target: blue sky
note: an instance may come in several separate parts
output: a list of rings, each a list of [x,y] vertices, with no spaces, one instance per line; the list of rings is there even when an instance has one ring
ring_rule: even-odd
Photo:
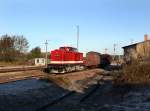
[[[132,39],[134,43],[135,42],[143,41],[143,37],[145,33],[150,34],[150,5],[149,7],[150,1],[148,0],[0,0],[0,35],[6,34],[12,34],[23,35],[29,40],[30,49],[37,46],[40,46],[44,52],[45,47],[44,44],[45,40],[50,40],[49,43],[48,49],[51,50],[63,45],[67,45],[76,46],[76,25],[80,25],[80,42],[79,46],[81,51],[86,52],[91,50],[96,51],[103,53],[105,48],[108,48],[108,53],[113,53],[113,43],[117,44],[117,53],[122,53],[121,47],[130,44]]]

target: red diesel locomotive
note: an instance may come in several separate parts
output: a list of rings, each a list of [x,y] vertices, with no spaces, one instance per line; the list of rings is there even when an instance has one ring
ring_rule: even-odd
[[[48,72],[53,73],[64,73],[68,72],[79,71],[84,69],[83,54],[83,53],[78,52],[76,48],[70,47],[59,47],[61,48],[51,51],[50,58],[50,64],[48,64]]]
[[[100,67],[104,68],[108,66],[111,62],[111,56],[109,55],[104,55],[97,52],[93,52],[93,51],[87,53],[87,54],[85,58],[83,58],[83,53],[78,52],[76,48],[70,47],[59,47],[61,48],[51,51],[50,58],[50,63],[49,63],[47,68],[45,70],[46,72],[51,73],[63,73],[76,71],[80,71],[85,69],[86,68],[93,68]]]

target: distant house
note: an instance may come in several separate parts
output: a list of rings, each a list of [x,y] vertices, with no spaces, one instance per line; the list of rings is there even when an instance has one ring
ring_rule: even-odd
[[[35,66],[44,66],[46,62],[45,58],[35,58],[34,61]]]
[[[150,41],[147,34],[145,34],[144,37],[144,41],[142,42],[137,43],[122,47],[124,50],[124,57],[125,61],[129,61],[143,59],[141,60],[146,59],[150,59]]]

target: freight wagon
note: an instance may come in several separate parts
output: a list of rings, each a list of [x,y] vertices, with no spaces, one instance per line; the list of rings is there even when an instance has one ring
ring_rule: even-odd
[[[93,68],[98,67],[104,68],[111,64],[112,58],[110,55],[106,54],[99,54],[101,53],[91,51],[92,52],[88,52],[86,55],[85,62],[85,66],[89,68]]]
[[[100,53],[91,51],[92,52],[88,52],[86,55],[85,60],[85,66],[88,68],[92,68],[99,67],[101,60],[101,54]]]

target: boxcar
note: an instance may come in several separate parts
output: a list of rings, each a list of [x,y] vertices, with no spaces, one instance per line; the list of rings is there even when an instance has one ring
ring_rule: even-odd
[[[99,66],[101,62],[101,54],[100,53],[91,51],[92,52],[88,52],[86,55],[85,62],[85,66],[89,68],[92,68],[99,67]]]
[[[99,67],[104,68],[111,64],[111,60],[112,60],[111,56],[108,54],[101,54],[97,52],[91,51],[92,52],[88,52],[86,55],[86,57],[84,61],[86,67],[89,68],[95,68]]]

